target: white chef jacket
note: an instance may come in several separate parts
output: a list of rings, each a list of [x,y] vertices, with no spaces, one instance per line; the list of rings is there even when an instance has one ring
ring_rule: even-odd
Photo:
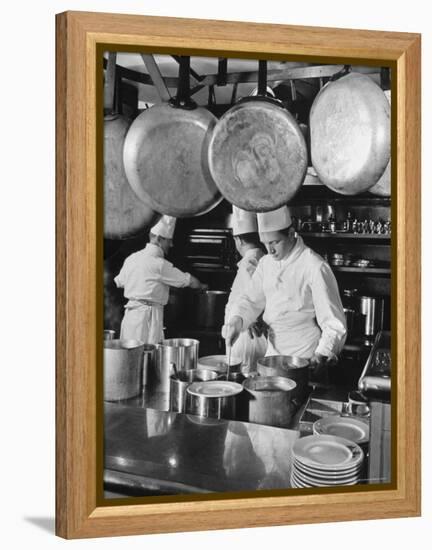
[[[125,314],[122,320],[120,338],[125,339],[136,339],[148,343],[158,343],[163,337],[163,307],[167,304],[169,297],[169,286],[185,287],[190,285],[191,276],[174,267],[172,263],[165,259],[162,249],[149,242],[144,249],[130,255],[125,261],[120,272],[114,279],[117,287],[124,288],[124,295],[129,300],[125,307]]]
[[[247,288],[231,307],[229,312],[230,318],[236,315],[242,317],[244,326],[249,326],[264,309],[263,319],[270,326],[266,355],[289,355],[310,358],[315,353],[330,357],[340,354],[346,338],[346,321],[336,279],[328,264],[317,254],[305,245],[301,237],[297,237],[296,243],[290,254],[279,262],[267,255],[262,258]]]
[[[238,269],[236,276],[233,282],[228,301],[225,310],[225,324],[230,316],[230,309],[237,299],[244,291],[247,287],[257,267],[259,261],[264,254],[260,248],[248,249],[241,260],[237,265]],[[244,329],[234,344],[231,349],[231,357],[232,359],[241,361],[243,365],[253,369],[255,368],[257,359],[264,357],[267,346],[267,342],[265,336],[251,338],[247,330],[248,326],[244,325]]]

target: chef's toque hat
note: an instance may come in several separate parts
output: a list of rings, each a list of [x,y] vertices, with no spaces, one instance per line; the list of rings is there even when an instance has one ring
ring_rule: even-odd
[[[175,226],[176,222],[176,218],[167,215],[163,215],[162,217],[150,230],[152,234],[160,236],[167,239],[172,239],[174,234]]]
[[[234,236],[243,234],[248,233],[257,232],[258,230],[257,220],[256,213],[243,210],[235,206],[233,206],[232,222],[231,222],[233,234]]]
[[[265,232],[278,231],[288,228],[292,223],[291,216],[287,207],[285,206],[280,208],[273,211],[262,213],[257,213],[258,231],[261,233]]]

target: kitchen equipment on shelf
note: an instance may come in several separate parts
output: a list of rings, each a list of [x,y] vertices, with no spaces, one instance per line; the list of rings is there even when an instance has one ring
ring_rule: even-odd
[[[262,358],[257,361],[257,374],[264,377],[271,376],[280,376],[294,380],[297,385],[294,391],[293,398],[297,408],[307,399],[309,392],[308,384],[309,382],[309,360],[303,358],[292,356],[277,355]]]
[[[243,386],[245,393],[245,397],[248,421],[255,423],[284,428],[289,427],[296,408],[293,401],[294,391],[297,385],[294,381],[288,378],[276,376],[252,376],[243,381]]]
[[[361,333],[365,336],[371,337],[376,335],[379,331],[383,329],[384,315],[384,298],[377,296],[358,296],[358,304],[359,312],[362,316],[361,321]]]
[[[176,412],[185,412],[186,396],[186,391],[187,387],[194,382],[202,381],[215,380],[218,378],[218,374],[214,371],[203,369],[190,369],[182,371],[170,376],[170,381],[169,410]]]
[[[190,318],[193,319],[194,326],[206,328],[220,328],[224,322],[225,308],[228,300],[229,294],[227,291],[219,290],[194,290],[190,292],[192,304],[191,305]]]
[[[104,331],[104,340],[111,340],[115,339],[115,331],[113,330],[107,329],[105,330]]]
[[[164,340],[156,346],[157,359],[154,370],[149,371],[148,382],[149,387],[158,391],[169,392],[169,381],[171,373],[171,363],[175,363],[178,372],[191,369],[196,369],[199,349],[199,341],[191,338],[173,338]]]
[[[144,349],[144,343],[137,340],[124,340],[114,339],[114,340],[104,340],[104,400],[109,401],[114,401],[131,398],[137,396],[141,392],[142,386],[143,353]]]
[[[140,231],[156,222],[159,215],[149,205],[138,198],[130,186],[125,173],[123,161],[123,147],[126,135],[131,124],[131,120],[118,112],[115,105],[115,80],[116,52],[109,52],[105,83],[104,151],[104,236],[110,239],[124,239],[137,235]]]
[[[353,195],[366,191],[376,184],[384,172],[390,157],[390,108],[388,100],[381,89],[369,76],[358,73],[350,73],[326,84],[316,96],[310,112],[311,153],[312,163],[321,181],[332,190],[347,195]]]
[[[186,237],[184,247],[184,256],[193,269],[201,268],[222,269],[224,270],[235,269],[237,258],[231,229],[209,228],[198,228],[191,231]]]
[[[330,416],[317,420],[313,425],[313,433],[316,435],[331,435],[345,438],[359,445],[363,445],[369,441],[369,421],[353,417],[343,416]]]
[[[287,203],[296,193],[303,182],[306,174],[308,153],[304,136],[297,122],[281,102],[267,95],[267,70],[266,61],[259,61],[258,95],[244,98],[226,112],[215,125],[209,146],[208,154],[210,171],[223,196],[231,203],[245,210],[260,212],[273,210]]]
[[[215,381],[197,382],[192,383],[186,390],[186,411],[187,413],[203,417],[220,418],[235,420],[237,416],[239,407],[238,398],[243,390],[242,385],[234,382],[222,380],[213,380]]]
[[[141,113],[133,122],[126,136],[124,144],[124,164],[127,177],[131,186],[140,199],[148,203],[155,211],[181,218],[204,214],[221,202],[222,198],[208,168],[207,150],[210,137],[217,119],[211,112],[203,107],[198,107],[190,98],[189,80],[190,58],[186,56],[179,56],[179,85],[176,98],[167,103],[152,106]]]
[[[354,485],[360,482],[364,457],[364,453],[360,446],[345,438],[329,435],[311,435],[299,439],[293,444],[292,453],[291,486],[297,488]]]

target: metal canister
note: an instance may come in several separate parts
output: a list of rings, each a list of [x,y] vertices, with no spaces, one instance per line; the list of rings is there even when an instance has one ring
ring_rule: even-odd
[[[366,336],[375,336],[379,331],[383,329],[384,313],[384,300],[382,297],[364,296],[358,296],[359,304],[359,310],[362,317],[362,333]]]
[[[284,428],[288,428],[296,409],[294,401],[294,394],[297,386],[296,382],[288,378],[276,376],[258,376],[247,378],[243,383],[247,399],[248,422],[250,422]]]

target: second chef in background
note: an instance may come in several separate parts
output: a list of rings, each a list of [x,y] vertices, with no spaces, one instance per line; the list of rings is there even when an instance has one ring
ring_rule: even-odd
[[[243,329],[253,323],[264,310],[263,320],[269,325],[268,346],[266,355],[283,355],[296,356],[310,359],[311,364],[320,365],[335,360],[342,350],[346,336],[346,322],[337,282],[329,265],[317,254],[305,245],[301,237],[296,234],[288,209],[285,206],[274,211],[257,214],[258,229],[261,242],[266,246],[268,254],[261,259],[249,285],[232,305],[229,310],[229,316],[222,330],[222,335],[230,346],[237,338]]]
[[[113,279],[118,287],[124,289],[124,294],[128,301],[125,307],[125,313],[121,325],[121,339],[133,339],[152,344],[156,344],[164,338],[163,329],[163,310],[168,301],[170,286],[177,287],[208,288],[191,274],[181,271],[165,258],[172,246],[172,241],[175,229],[176,219],[165,215],[160,220],[150,231],[150,241],[145,248],[127,257],[119,274]]]
[[[238,270],[233,283],[225,311],[225,324],[230,319],[232,306],[247,287],[258,265],[259,260],[264,256],[264,251],[259,239],[256,213],[245,211],[233,206],[232,223],[232,230],[236,248],[238,252],[242,257],[241,261],[237,264]],[[240,362],[250,370],[254,370],[256,366],[256,361],[264,356],[267,348],[267,340],[262,333],[262,324],[256,323],[250,327],[245,326],[231,349],[231,357],[233,362]]]

